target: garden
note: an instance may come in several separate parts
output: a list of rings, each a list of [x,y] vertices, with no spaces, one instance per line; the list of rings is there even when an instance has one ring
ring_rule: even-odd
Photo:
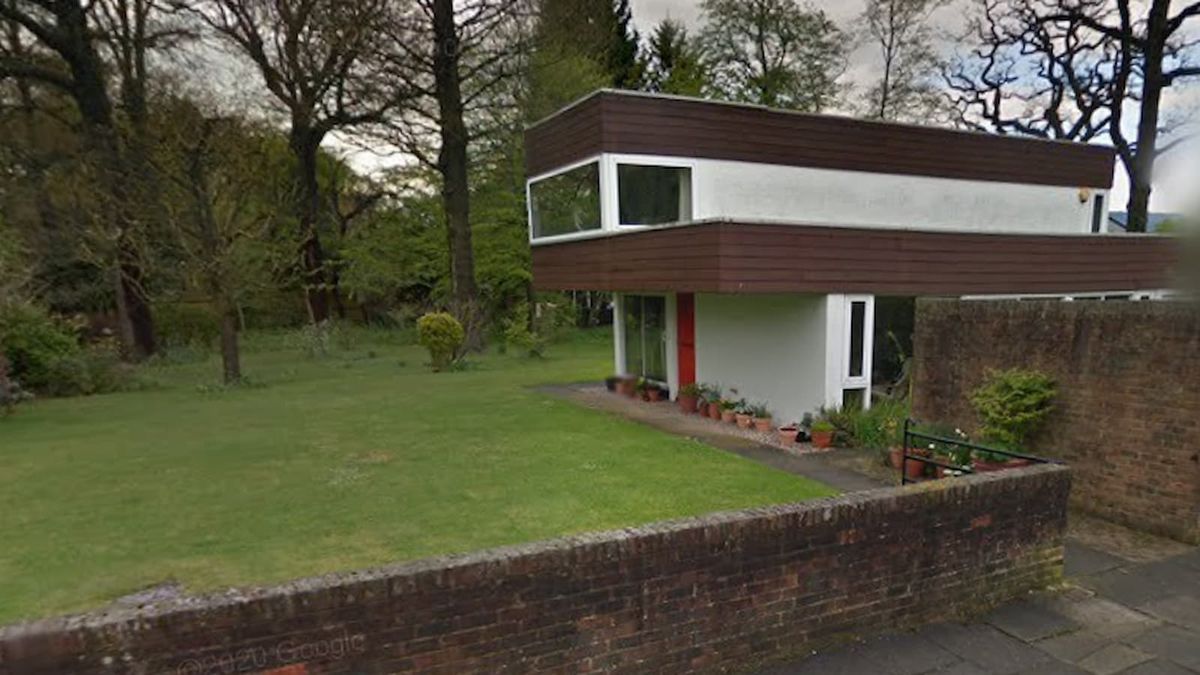
[[[110,358],[104,344],[49,340],[59,353],[35,398],[18,403],[0,424],[0,623],[98,607],[149,588],[203,592],[547,538],[709,512],[826,496],[831,488],[690,441],[538,393],[536,384],[602,379],[612,355],[609,331],[573,331],[549,344],[490,349],[434,365],[428,350],[415,343],[414,329],[335,326],[248,332],[243,336],[244,381],[235,387],[221,384],[221,360],[208,345],[175,348],[145,364],[130,367]],[[37,331],[25,320],[20,337],[27,345]]]

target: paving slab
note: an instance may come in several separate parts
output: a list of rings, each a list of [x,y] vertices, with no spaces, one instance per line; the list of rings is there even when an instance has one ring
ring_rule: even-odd
[[[1177,595],[1172,597],[1156,600],[1141,606],[1140,609],[1151,615],[1169,622],[1195,630],[1200,631],[1200,598],[1195,595]],[[1196,581],[1200,585],[1200,578]]]
[[[1108,599],[1099,597],[1091,597],[1086,599],[1070,598],[1051,599],[1047,602],[1057,611],[1090,630],[1111,639],[1123,638],[1140,633],[1161,623],[1152,617],[1126,606]]]
[[[1082,630],[1076,632],[1049,638],[1035,642],[1034,646],[1064,662],[1076,662],[1113,643],[1113,638],[1091,630]]]
[[[869,640],[863,647],[861,653],[877,666],[873,672],[889,675],[918,675],[957,663],[961,659],[919,634],[903,633]]]
[[[941,669],[934,671],[934,675],[988,675],[987,672],[972,663],[964,661],[960,661]]]
[[[1159,659],[1155,659],[1137,665],[1122,672],[1121,675],[1195,675],[1195,671],[1189,670],[1170,662]]]
[[[1138,607],[1161,599],[1175,596],[1185,589],[1195,588],[1200,582],[1195,571],[1171,559],[1136,566],[1115,569],[1092,576],[1079,579],[1078,583],[1091,589],[1101,596],[1129,606]]]
[[[1064,573],[1068,577],[1090,576],[1128,565],[1127,561],[1115,555],[1075,541],[1068,541],[1065,546],[1065,568]]]
[[[1140,650],[1184,667],[1200,671],[1200,633],[1176,626],[1162,626],[1148,631],[1127,642],[1131,645]]]
[[[1051,662],[1051,656],[986,624],[973,624],[943,623],[928,627],[922,633],[939,646],[957,656],[978,666],[987,672],[997,675],[1016,674]]]
[[[1114,675],[1139,664],[1152,660],[1153,656],[1132,647],[1122,644],[1110,644],[1079,661],[1077,666],[1094,675]]]
[[[1046,638],[1078,630],[1081,625],[1056,611],[1039,603],[1028,601],[1018,601],[999,608],[983,618],[983,621],[1010,635],[1026,642],[1032,642]]]

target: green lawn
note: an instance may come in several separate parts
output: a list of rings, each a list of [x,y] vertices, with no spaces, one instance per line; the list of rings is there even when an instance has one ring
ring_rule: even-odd
[[[833,490],[705,446],[538,393],[529,385],[603,378],[610,368],[610,337],[587,334],[554,348],[541,362],[489,354],[459,372],[430,374],[419,348],[361,340],[325,358],[312,359],[276,340],[244,355],[245,370],[259,386],[228,391],[206,387],[219,373],[217,360],[147,369],[159,386],[143,391],[78,399],[38,401],[0,423],[0,623],[93,607],[155,583],[175,579],[191,591],[265,582],[726,509],[831,495]]]

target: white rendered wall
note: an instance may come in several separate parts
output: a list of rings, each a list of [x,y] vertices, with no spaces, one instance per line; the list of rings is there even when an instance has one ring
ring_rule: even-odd
[[[695,160],[693,193],[694,219],[726,218],[794,221],[812,224],[1001,232],[1090,233],[1095,190],[1085,191],[1082,203],[1080,188],[1031,185],[792,167],[717,160]],[[1106,203],[1102,222],[1108,221]]]
[[[726,390],[737,387],[739,396],[751,401],[766,401],[779,423],[800,421],[805,412],[812,412],[826,402],[826,303],[824,295],[733,295],[697,294],[695,311],[697,380],[704,383],[718,384]]]

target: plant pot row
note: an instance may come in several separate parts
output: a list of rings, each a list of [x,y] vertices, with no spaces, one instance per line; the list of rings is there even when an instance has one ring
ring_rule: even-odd
[[[952,469],[911,459],[905,465],[903,457],[904,453],[901,448],[897,447],[889,450],[889,463],[893,469],[899,470],[903,467],[907,477],[913,479],[924,477],[928,471],[938,478],[944,478],[951,474]],[[1015,458],[1006,460],[997,461],[978,458],[973,458],[969,460],[971,470],[975,473],[983,473],[1023,467],[1030,464],[1029,460]],[[952,457],[942,455],[936,455],[922,449],[909,449],[909,455],[933,459],[941,464],[954,465],[962,465]]]

